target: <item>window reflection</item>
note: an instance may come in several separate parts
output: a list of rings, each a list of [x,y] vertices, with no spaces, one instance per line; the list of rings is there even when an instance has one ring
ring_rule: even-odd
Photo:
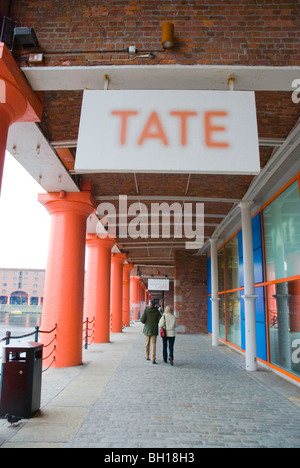
[[[226,290],[230,290],[235,289],[239,287],[239,265],[238,242],[238,237],[234,236],[225,246],[225,261],[226,283]]]
[[[296,281],[278,283],[267,287],[268,301],[269,327],[270,349],[270,362],[291,372],[300,373],[300,280]]]
[[[300,269],[300,204],[298,182],[295,182],[273,201],[263,211],[265,246],[266,264],[267,280],[270,281],[291,277],[299,275]]]
[[[224,294],[220,294],[219,297],[220,301],[219,302],[219,334],[222,339],[226,340],[226,320],[225,301],[225,296]]]
[[[240,295],[239,291],[226,294],[227,308],[227,340],[231,343],[241,348],[241,328],[240,305]]]
[[[224,250],[223,248],[218,251],[218,288],[219,292],[224,291],[225,287],[224,274]]]

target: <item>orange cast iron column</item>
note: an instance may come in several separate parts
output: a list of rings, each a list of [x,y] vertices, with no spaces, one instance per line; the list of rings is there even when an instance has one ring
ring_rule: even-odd
[[[139,285],[139,313],[138,318],[140,318],[144,310],[143,307],[144,296],[143,283],[141,279],[140,278]]]
[[[97,234],[87,234],[86,242],[88,250],[88,261],[87,265],[85,297],[84,308],[84,318],[88,317],[91,321],[95,316],[94,343],[108,343],[110,340],[110,295],[111,261],[111,250],[115,243],[115,239],[109,238],[99,238]]]
[[[130,278],[130,310],[134,312],[133,313],[132,319],[134,320],[138,320],[139,292],[139,283],[140,277],[138,276],[134,276]]]
[[[79,193],[67,193],[63,192],[57,193],[40,194],[38,198],[51,215],[51,231],[49,245],[48,260],[45,280],[44,295],[41,329],[49,332],[57,323],[55,347],[56,346],[54,367],[67,367],[82,364],[83,305],[86,227],[87,218],[94,210],[91,193],[87,191]],[[45,344],[49,342],[49,336],[41,333],[41,341]],[[44,367],[50,365],[54,356],[52,355],[43,362]]]
[[[118,333],[122,332],[122,297],[123,275],[123,264],[126,259],[126,254],[118,253],[111,253],[111,293],[110,297],[111,301],[111,333]]]
[[[10,126],[15,122],[19,122],[40,121],[42,114],[42,103],[38,96],[30,87],[28,83],[5,44],[0,42],[0,192],[1,188],[8,132]]]
[[[7,139],[8,131],[9,127],[15,120],[13,111],[14,107],[14,104],[11,108],[8,104],[4,104],[0,103],[0,128],[1,132],[0,143],[0,193],[1,191],[2,179],[3,175],[3,171],[5,158]],[[11,100],[16,101],[20,100],[21,107],[25,105],[25,100],[23,100],[22,95],[16,93],[16,96]]]
[[[142,281],[141,286],[141,315],[144,312],[146,303],[146,287],[144,283]]]
[[[123,306],[122,319],[125,326],[130,326],[130,273],[133,269],[133,265],[130,263],[123,265]]]

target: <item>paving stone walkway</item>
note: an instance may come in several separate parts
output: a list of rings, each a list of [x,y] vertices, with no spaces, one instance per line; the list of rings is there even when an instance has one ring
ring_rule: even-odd
[[[144,360],[144,336],[139,336],[84,421],[76,436],[69,446],[76,447],[159,447],[163,448],[200,447],[300,447],[300,408],[260,380],[245,372],[242,360],[230,359],[231,351],[223,347],[216,350],[211,347],[207,336],[191,336],[177,335],[175,347],[175,366],[164,364],[161,355],[161,344],[158,340],[158,364],[154,365]],[[259,371],[266,375],[270,372]]]
[[[125,332],[114,344],[92,346],[86,356],[91,359],[84,370],[80,367],[73,370],[63,388],[50,391],[42,409],[40,417],[29,420],[2,447],[41,446],[76,448],[201,448],[278,447],[293,448],[300,447],[300,389],[267,370],[261,369],[253,374],[244,370],[244,357],[224,345],[215,348],[211,347],[211,337],[204,335],[177,335],[175,345],[175,365],[165,364],[162,358],[161,338],[158,338],[157,366],[144,359],[144,338],[140,324],[136,324]],[[50,427],[56,424],[56,435],[61,424],[67,426],[58,438]],[[107,372],[107,379],[103,381],[100,372]],[[88,391],[88,396],[81,399],[83,393]],[[57,420],[51,421],[51,416],[56,415]],[[59,408],[64,419],[60,418]],[[66,420],[69,414],[69,427]]]

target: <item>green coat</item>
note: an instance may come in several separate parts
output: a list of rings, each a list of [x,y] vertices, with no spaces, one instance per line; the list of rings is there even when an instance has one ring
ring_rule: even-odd
[[[143,331],[145,335],[158,335],[158,324],[161,317],[161,315],[157,308],[150,306],[145,309],[140,320],[144,325],[145,323],[144,329]]]

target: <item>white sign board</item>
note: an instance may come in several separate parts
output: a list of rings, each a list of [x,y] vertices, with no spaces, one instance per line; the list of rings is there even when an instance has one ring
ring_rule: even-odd
[[[169,291],[169,279],[158,279],[152,278],[154,279],[148,279],[148,290],[167,291]]]
[[[84,92],[75,165],[75,170],[90,172],[158,172],[238,174],[259,174],[260,167],[255,100],[254,92],[242,91],[136,90],[88,90]]]

